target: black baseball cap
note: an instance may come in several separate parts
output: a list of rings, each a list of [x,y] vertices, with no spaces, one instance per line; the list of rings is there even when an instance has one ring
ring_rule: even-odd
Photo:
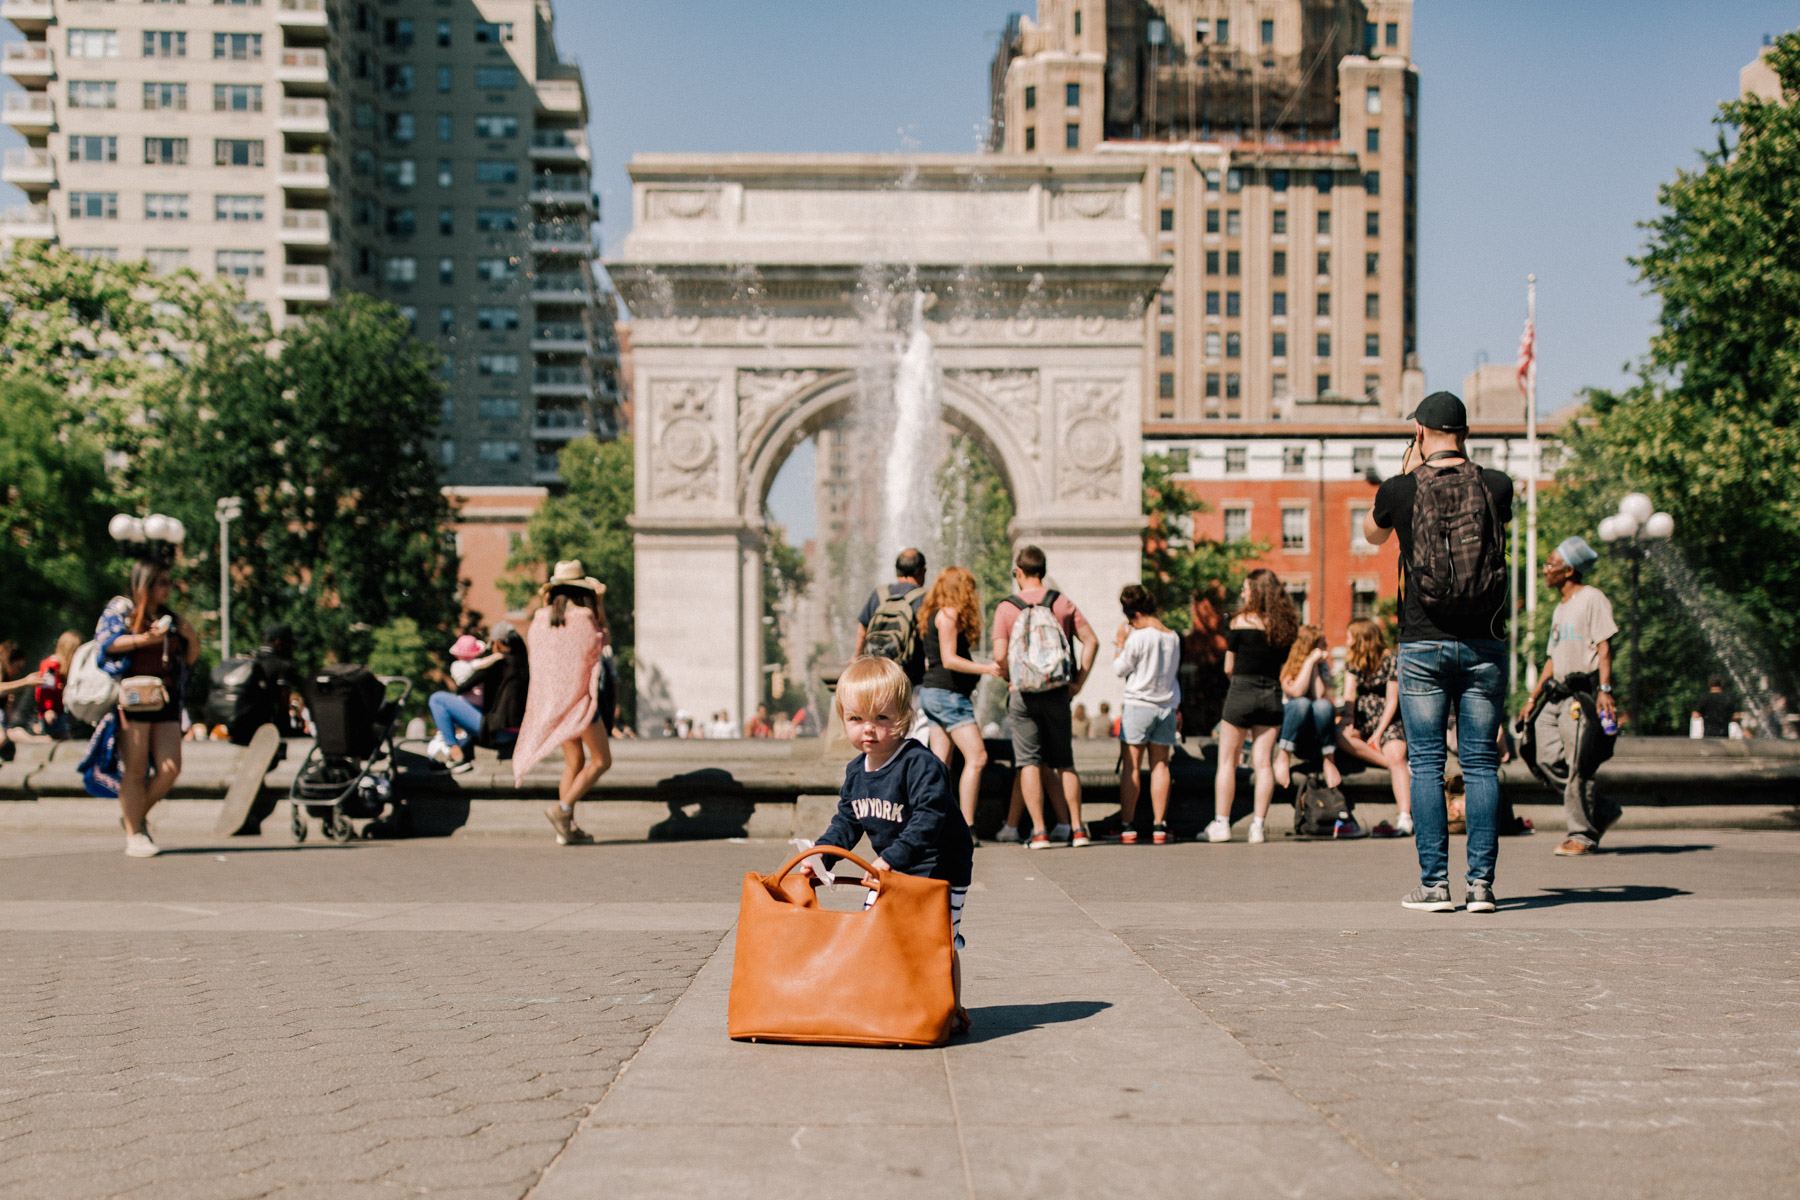
[[[1468,429],[1467,411],[1463,401],[1455,395],[1446,391],[1438,391],[1424,398],[1410,418],[1428,429],[1455,434],[1466,433]]]

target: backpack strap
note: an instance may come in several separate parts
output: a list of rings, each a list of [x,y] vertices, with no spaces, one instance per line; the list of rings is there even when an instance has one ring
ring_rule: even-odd
[[[1047,589],[1043,600],[1040,602],[1042,606],[1053,609],[1054,603],[1061,597],[1061,593],[1053,589]]]
[[[916,604],[924,595],[927,589],[922,585],[918,585],[906,592],[901,598],[905,600],[910,604]]]
[[[1426,465],[1439,458],[1448,457],[1460,458],[1468,461],[1467,456],[1460,451],[1454,450],[1443,450],[1434,453],[1423,460]]]

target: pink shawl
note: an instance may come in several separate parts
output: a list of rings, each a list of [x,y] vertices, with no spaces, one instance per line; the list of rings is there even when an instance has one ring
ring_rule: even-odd
[[[526,709],[512,759],[515,785],[544,757],[565,742],[579,737],[595,720],[605,637],[591,611],[571,604],[565,611],[565,625],[559,628],[551,626],[548,605],[536,611],[527,634],[530,679]]]

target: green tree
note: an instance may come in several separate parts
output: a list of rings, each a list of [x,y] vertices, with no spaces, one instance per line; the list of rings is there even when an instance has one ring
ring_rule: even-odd
[[[107,597],[117,590],[121,573],[106,526],[113,510],[100,443],[75,419],[65,402],[46,388],[21,377],[0,378],[0,576],[6,590],[5,619],[0,635],[30,649],[66,627],[85,633],[91,630]]]
[[[335,304],[287,331],[278,357],[267,354],[256,338],[234,334],[225,314],[214,314],[219,336],[206,338],[179,390],[156,417],[144,450],[141,473],[147,504],[182,518],[191,531],[213,530],[216,498],[237,495],[244,505],[232,537],[233,621],[241,645],[267,622],[279,620],[293,626],[303,660],[365,661],[374,647],[374,630],[409,617],[425,635],[443,642],[454,633],[458,612],[457,565],[447,531],[452,515],[422,439],[440,417],[442,390],[435,351],[411,336],[407,320],[390,304],[350,293]],[[190,539],[179,582],[196,608],[217,608],[217,544],[205,536]]]
[[[1190,623],[1189,601],[1199,595],[1210,599],[1223,612],[1252,564],[1270,549],[1268,544],[1250,538],[1229,542],[1193,536],[1194,517],[1211,510],[1175,475],[1186,466],[1169,454],[1151,454],[1144,457],[1144,513],[1142,583],[1157,602],[1163,620],[1173,629],[1185,631]]]
[[[1013,591],[1010,525],[1016,512],[1013,500],[1003,475],[979,441],[967,433],[956,433],[939,474],[939,495],[945,500],[939,541],[948,562],[964,566],[974,574],[987,619],[983,623],[984,640],[991,629],[993,609]]]
[[[628,520],[634,510],[633,451],[630,439],[602,442],[586,436],[572,441],[559,453],[559,471],[567,486],[562,494],[545,500],[530,520],[524,540],[507,561],[509,576],[500,581],[503,592],[514,606],[524,606],[541,586],[555,562],[579,558],[588,573],[606,585],[605,606],[620,677],[621,720],[635,724],[634,637],[635,599],[634,574],[634,539]]]
[[[791,680],[804,675],[806,664],[787,663],[782,642],[781,607],[793,598],[803,594],[810,585],[811,579],[802,552],[788,542],[784,532],[765,512],[765,524],[769,529],[764,556],[763,589],[763,614],[768,617],[763,626],[763,659],[765,664],[783,666],[785,676]],[[804,690],[785,688],[779,701],[771,692],[772,675],[766,672],[761,695],[770,705],[770,711],[792,713],[807,702]]]
[[[1643,491],[1676,518],[1676,545],[1707,590],[1741,615],[1740,628],[1780,670],[1800,660],[1800,613],[1790,601],[1800,583],[1800,358],[1800,109],[1752,97],[1720,106],[1718,148],[1659,190],[1660,214],[1646,225],[1650,238],[1643,254],[1631,261],[1661,302],[1660,321],[1635,385],[1618,393],[1594,389],[1565,435],[1574,455],[1544,511],[1549,546],[1564,531],[1588,536],[1625,490]],[[1655,586],[1656,567],[1645,567],[1645,605],[1641,618],[1644,692],[1653,702],[1640,720],[1647,730],[1682,727],[1686,706],[1714,665],[1698,630]],[[1780,37],[1767,56],[1788,97],[1800,96],[1800,33]],[[1607,560],[1594,576],[1619,604],[1624,592],[1618,564]]]
[[[397,617],[372,632],[372,646],[365,665],[371,672],[383,676],[408,678],[413,686],[407,707],[407,713],[423,711],[427,695],[427,679],[440,663],[442,648],[426,637],[416,620],[411,617]]]

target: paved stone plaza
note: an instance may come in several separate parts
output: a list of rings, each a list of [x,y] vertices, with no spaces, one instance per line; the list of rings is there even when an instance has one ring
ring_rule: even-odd
[[[0,1196],[9,1197],[756,1197],[845,1188],[861,1196],[1752,1197],[1792,1195],[1800,1155],[1800,829],[1638,829],[1615,834],[1611,855],[1555,860],[1546,835],[1502,842],[1500,913],[1409,914],[1394,902],[1415,877],[1409,843],[1385,842],[980,851],[964,930],[973,1036],[939,1052],[735,1045],[723,1035],[733,916],[741,873],[780,862],[780,841],[615,844],[561,851],[535,834],[293,848],[272,821],[268,838],[220,842],[163,832],[163,858],[124,860],[110,835],[0,831]]]

